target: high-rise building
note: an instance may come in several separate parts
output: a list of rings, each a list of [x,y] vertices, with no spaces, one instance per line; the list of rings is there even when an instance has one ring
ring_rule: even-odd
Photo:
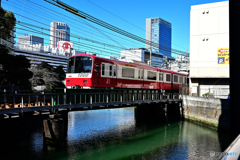
[[[160,53],[164,55],[163,56],[171,57],[171,40],[172,24],[169,22],[160,18],[147,18],[146,21],[146,40],[151,42],[151,48],[152,52],[156,53]],[[146,46],[147,49],[150,49],[150,44],[147,43]],[[152,44],[157,44],[157,46],[155,45]]]
[[[69,26],[65,23],[59,22],[51,22],[50,29],[50,47],[53,48],[57,48],[57,42],[60,41],[70,41],[70,30]]]
[[[44,38],[33,35],[26,35],[28,34],[22,36],[18,36],[18,47],[20,47],[20,48],[24,46],[27,46],[39,44],[43,46],[44,46]]]

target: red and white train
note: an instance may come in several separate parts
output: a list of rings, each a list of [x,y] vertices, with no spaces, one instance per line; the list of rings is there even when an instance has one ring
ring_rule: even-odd
[[[68,89],[75,88],[126,88],[153,89],[157,89],[168,90],[172,92],[178,92],[181,87],[188,87],[188,83],[187,80],[188,74],[176,72],[169,70],[162,69],[143,65],[114,60],[98,57],[92,55],[84,54],[79,54],[69,58],[68,67],[66,77],[66,86]]]

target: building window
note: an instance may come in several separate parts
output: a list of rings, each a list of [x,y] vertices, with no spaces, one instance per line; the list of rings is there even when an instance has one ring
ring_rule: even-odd
[[[156,80],[156,72],[148,71],[147,74],[147,79],[150,80]]]
[[[130,78],[134,78],[134,69],[130,68],[127,68],[123,67],[122,70],[122,77]]]

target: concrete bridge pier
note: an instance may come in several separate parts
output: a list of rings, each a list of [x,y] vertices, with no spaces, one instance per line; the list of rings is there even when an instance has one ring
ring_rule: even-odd
[[[66,141],[68,125],[68,111],[63,111],[56,114],[49,115],[49,118],[43,120],[43,129],[44,127],[43,136],[44,146],[47,147],[53,147],[57,149],[61,149],[66,145]]]

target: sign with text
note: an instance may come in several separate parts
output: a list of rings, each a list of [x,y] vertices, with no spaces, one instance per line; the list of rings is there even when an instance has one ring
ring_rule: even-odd
[[[217,51],[217,64],[220,65],[224,65],[229,64],[229,48],[218,48]]]

